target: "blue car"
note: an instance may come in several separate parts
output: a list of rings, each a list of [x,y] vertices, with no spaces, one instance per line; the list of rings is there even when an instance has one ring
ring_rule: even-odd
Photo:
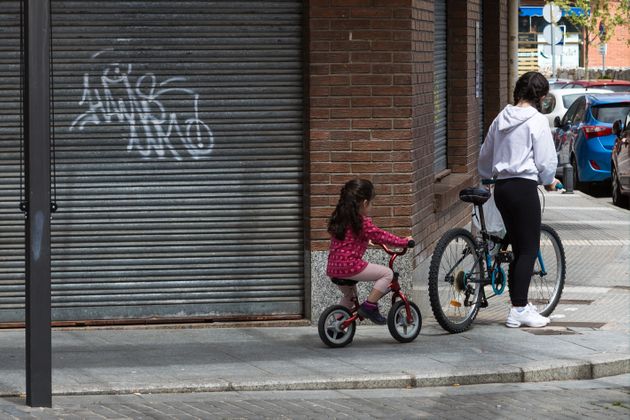
[[[574,184],[576,188],[584,190],[593,182],[609,182],[611,178],[611,154],[615,143],[616,137],[612,130],[613,123],[625,117],[630,109],[630,93],[607,93],[603,94],[586,94],[578,98],[569,108],[562,119],[556,117],[554,124],[556,128],[554,139],[559,161],[559,168],[568,163],[573,166]]]

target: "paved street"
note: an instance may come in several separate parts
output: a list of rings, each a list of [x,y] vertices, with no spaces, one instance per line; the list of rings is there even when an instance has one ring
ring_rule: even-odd
[[[535,383],[527,384],[495,384],[426,388],[330,391],[236,392],[173,394],[153,394],[55,397],[53,409],[32,409],[24,406],[22,400],[13,398],[0,399],[0,417],[11,419],[144,419],[326,419],[330,418],[351,419],[389,418],[406,419],[420,418],[465,419],[492,418],[503,419],[567,419],[586,418],[627,419],[630,415],[630,374],[595,380]]]

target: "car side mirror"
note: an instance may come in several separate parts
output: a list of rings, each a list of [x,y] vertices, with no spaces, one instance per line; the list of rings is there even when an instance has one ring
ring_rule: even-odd
[[[556,116],[554,119],[554,127],[559,128],[561,127],[561,121],[559,116]]]
[[[623,129],[621,120],[616,120],[613,124],[612,130],[614,134],[615,134],[618,138],[623,130]]]

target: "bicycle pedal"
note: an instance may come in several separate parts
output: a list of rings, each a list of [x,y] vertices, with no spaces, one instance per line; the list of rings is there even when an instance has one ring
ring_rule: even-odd
[[[487,300],[482,300],[480,303],[480,308],[486,308],[488,307],[488,303]]]

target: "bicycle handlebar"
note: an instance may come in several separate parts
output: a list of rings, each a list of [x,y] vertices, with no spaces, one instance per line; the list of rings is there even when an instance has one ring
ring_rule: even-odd
[[[390,249],[390,248],[383,244],[378,244],[387,254],[401,256],[405,254],[409,248],[411,248],[415,247],[415,241],[413,240],[409,240],[406,247],[405,247],[400,251],[395,251]]]

